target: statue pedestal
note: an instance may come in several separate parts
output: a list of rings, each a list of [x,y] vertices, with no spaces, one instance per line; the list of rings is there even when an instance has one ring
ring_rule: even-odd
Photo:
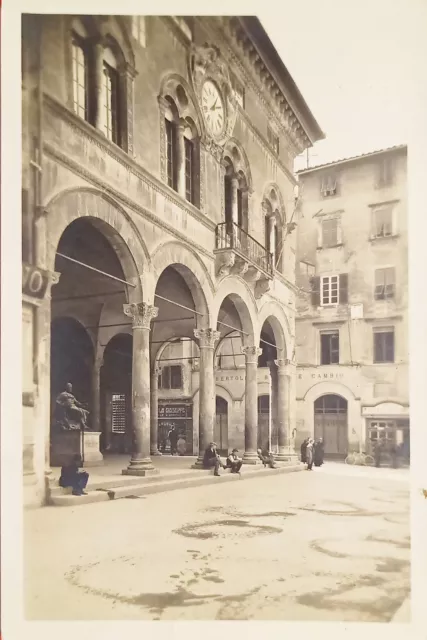
[[[50,460],[51,466],[63,466],[70,463],[73,455],[79,455],[84,457],[84,467],[98,466],[103,464],[103,456],[100,452],[100,445],[99,443],[101,432],[85,431],[82,439],[82,433],[79,431],[65,431],[51,434],[51,445]],[[84,445],[82,440],[84,437]]]

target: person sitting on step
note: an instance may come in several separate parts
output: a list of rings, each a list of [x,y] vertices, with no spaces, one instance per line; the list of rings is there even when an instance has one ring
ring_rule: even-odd
[[[222,462],[219,455],[217,451],[217,446],[215,442],[211,442],[208,448],[205,450],[203,462],[203,468],[208,469],[214,468],[214,475],[219,477],[219,468],[221,467],[225,469],[226,467]]]
[[[234,448],[231,453],[227,458],[226,463],[226,467],[231,469],[231,473],[239,473],[243,463],[242,459],[237,455],[238,453],[238,449]]]
[[[266,450],[264,450],[258,449],[257,451],[259,459],[261,460],[264,466],[264,468],[268,466],[273,469],[277,467],[276,466],[274,459],[273,453]]]
[[[72,495],[79,496],[88,494],[84,490],[87,485],[89,477],[88,473],[84,471],[79,471],[79,469],[82,465],[82,460],[79,454],[73,456],[72,463],[65,465],[61,468],[61,475],[59,481],[59,485],[64,488],[72,487]]]

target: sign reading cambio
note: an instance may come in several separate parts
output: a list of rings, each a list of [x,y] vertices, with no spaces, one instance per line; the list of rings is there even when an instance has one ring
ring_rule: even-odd
[[[22,266],[22,293],[26,295],[40,299],[42,299],[46,292],[49,280],[48,272],[34,266],[23,263]]]

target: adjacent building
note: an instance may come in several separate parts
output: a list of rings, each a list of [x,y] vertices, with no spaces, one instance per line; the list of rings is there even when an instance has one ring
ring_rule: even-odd
[[[23,454],[25,502],[43,504],[52,466],[77,442],[78,434],[55,428],[55,399],[69,381],[78,400],[89,405],[91,433],[85,440],[85,462],[102,464],[105,456],[128,451],[131,460],[123,472],[140,476],[155,472],[155,459],[165,430],[176,423],[190,453],[200,453],[215,435],[223,449],[238,445],[248,463],[256,463],[256,445],[274,432],[279,460],[293,459],[296,390],[295,339],[296,292],[295,271],[296,235],[291,221],[294,208],[294,157],[324,136],[258,18],[219,17],[23,15],[22,60]]]
[[[381,440],[388,449],[396,445],[405,458],[409,459],[408,325],[407,161],[406,145],[391,148],[303,170],[298,173],[301,199],[297,237],[297,281],[299,289],[296,320],[297,400],[297,443],[307,436],[323,437],[327,456],[343,457],[350,451],[371,451],[374,443]]]

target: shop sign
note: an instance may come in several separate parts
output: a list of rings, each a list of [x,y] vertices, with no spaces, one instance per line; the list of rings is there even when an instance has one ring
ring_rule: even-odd
[[[304,379],[308,378],[312,380],[323,380],[321,381],[330,380],[344,380],[344,373],[333,372],[319,373],[310,373],[302,372],[298,374],[298,379]]]
[[[158,419],[186,419],[187,417],[191,417],[191,405],[183,404],[158,404]]]

